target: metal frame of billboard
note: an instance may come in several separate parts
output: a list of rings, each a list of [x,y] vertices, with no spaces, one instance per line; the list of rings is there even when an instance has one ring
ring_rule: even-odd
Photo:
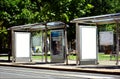
[[[79,25],[77,29],[79,30],[76,31],[77,35],[76,34],[77,40],[76,38],[77,42],[77,43],[76,47],[78,52],[79,57],[78,55],[79,59],[79,64],[81,65],[96,64],[97,64],[98,59],[97,55],[98,51],[97,48],[98,50],[97,45],[97,37],[96,39],[97,35],[97,28],[94,26],[86,26],[80,25],[80,27]],[[86,31],[87,29],[87,33]]]
[[[51,34],[50,34],[50,45],[51,45],[50,47],[51,47],[50,50],[51,50],[51,62],[59,62],[59,63],[63,63],[64,62],[65,56],[64,55],[65,55],[64,47],[65,47],[65,40],[64,39],[65,39],[65,35],[64,35],[65,34],[63,29],[59,29],[59,30],[51,30]],[[52,35],[53,33],[55,33],[54,35]],[[54,42],[54,45],[53,45],[53,42]],[[56,43],[56,42],[59,42],[59,43]],[[58,49],[57,49],[57,46],[58,46]],[[57,44],[60,44],[60,45]],[[61,35],[60,34],[61,33]],[[60,46],[60,45],[62,45]],[[56,35],[55,35],[56,34]],[[61,42],[60,42],[61,41]],[[54,54],[53,53],[54,53]]]
[[[13,55],[15,56],[13,57],[13,62],[30,62],[31,61],[31,53],[30,52],[31,50],[30,51],[31,43],[30,43],[31,41],[30,40],[31,35],[30,32],[14,32],[14,36],[15,38],[14,38],[14,41],[12,43],[14,44],[14,54]],[[27,46],[27,49],[25,45],[29,45]],[[21,34],[22,34],[22,37]],[[24,38],[25,35],[25,38]],[[24,43],[27,43],[27,44]],[[28,35],[26,36],[26,35]],[[28,36],[28,37],[27,36]],[[24,39],[23,39],[24,38]]]

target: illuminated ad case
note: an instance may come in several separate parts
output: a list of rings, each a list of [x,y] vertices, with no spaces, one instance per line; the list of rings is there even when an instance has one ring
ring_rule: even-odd
[[[97,28],[94,26],[78,26],[77,29],[76,33],[77,32],[76,38],[77,36],[77,44],[76,42],[77,46],[76,44],[77,47],[76,47],[79,54],[80,64],[83,65],[93,64],[97,64],[97,57],[98,59],[97,55],[98,51],[97,53],[97,37],[96,39],[97,35]]]
[[[15,41],[14,45],[15,43],[14,56],[15,56],[14,59],[15,62],[30,62],[31,61],[31,57],[30,48],[31,47],[30,44],[30,36],[31,36],[30,32],[15,32],[15,37],[14,41],[15,39],[14,43]]]
[[[64,62],[64,31],[62,30],[51,30],[51,62]]]

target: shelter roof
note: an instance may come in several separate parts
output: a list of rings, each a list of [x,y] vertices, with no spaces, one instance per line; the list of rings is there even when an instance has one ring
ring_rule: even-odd
[[[117,13],[113,14],[109,14],[96,16],[87,17],[77,18],[72,20],[71,23],[76,23],[89,24],[99,24],[97,25],[106,24],[115,23],[119,23],[120,21],[120,13]]]
[[[57,22],[52,22],[44,23],[40,23],[28,24],[24,25],[14,26],[7,29],[9,30],[45,30],[45,28],[50,29],[64,28],[65,27],[65,23],[64,23],[60,21],[55,21]]]

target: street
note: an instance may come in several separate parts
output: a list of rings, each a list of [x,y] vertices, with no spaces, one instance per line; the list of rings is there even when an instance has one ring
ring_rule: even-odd
[[[37,69],[27,68],[15,67],[1,66],[0,67],[0,79],[120,79],[120,76],[118,75],[113,75],[99,74],[91,73],[75,72],[59,71],[53,70]]]

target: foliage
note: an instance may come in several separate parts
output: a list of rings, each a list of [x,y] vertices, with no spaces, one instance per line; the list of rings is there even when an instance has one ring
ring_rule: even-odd
[[[22,24],[31,23],[35,22],[36,19],[35,19],[37,16],[38,12],[35,11],[36,7],[36,5],[31,3],[31,1],[29,0],[1,0],[0,3],[0,11],[1,9],[0,16],[1,16],[0,19],[4,21],[4,23],[6,26],[7,27],[13,26],[14,25],[18,25]],[[7,25],[5,24],[8,23]]]
[[[0,27],[0,49],[8,47],[7,46],[7,37],[6,39],[8,32],[7,34],[7,30],[6,27],[1,27],[3,22],[1,22]]]
[[[120,0],[86,0],[87,2],[88,3],[92,5],[93,5],[93,8],[89,11],[91,12],[86,15],[84,16],[91,16],[100,15],[114,13],[118,13],[120,10]],[[98,30],[105,31],[114,31],[115,25],[116,24],[107,24],[105,25],[101,25],[100,29]]]
[[[100,15],[103,14],[111,13],[115,13],[120,11],[120,0],[0,0],[0,21],[3,21],[3,25],[2,23],[1,28],[3,31],[3,27],[7,29],[8,28],[12,26],[19,25],[21,25],[31,23],[41,22],[56,21],[62,21],[66,23],[67,23],[71,20],[75,18],[86,16]],[[75,38],[74,33],[75,28],[74,27],[76,25],[72,25],[73,27],[69,27],[68,36],[70,37],[71,35],[71,38],[69,38],[70,41],[74,39]],[[108,27],[111,29],[111,26]],[[4,38],[4,33],[3,36]]]

